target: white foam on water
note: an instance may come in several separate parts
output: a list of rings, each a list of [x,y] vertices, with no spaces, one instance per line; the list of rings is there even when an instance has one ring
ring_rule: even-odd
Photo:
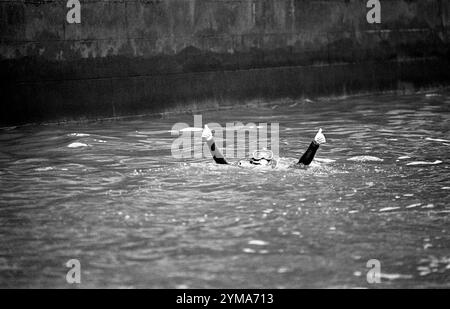
[[[77,142],[75,142],[70,144],[66,147],[72,148],[76,148],[87,147],[88,145],[83,143]]]
[[[450,190],[450,187],[443,187],[440,189],[445,190]]]
[[[66,136],[75,137],[89,137],[90,135],[91,134],[81,133],[71,133]]]
[[[278,269],[277,272],[280,273],[287,273],[289,270],[290,269],[286,267],[282,267]]]
[[[414,277],[412,275],[394,274],[389,274],[381,273],[380,276],[380,278],[389,280],[404,279],[410,279]]]
[[[414,113],[414,110],[402,109],[398,109],[394,110],[391,110],[385,113],[388,115],[395,115],[407,113]]]
[[[396,210],[400,209],[400,207],[386,207],[381,209],[380,208],[379,212],[384,212]]]
[[[385,160],[377,157],[371,156],[356,156],[354,157],[348,158],[347,161],[360,162],[381,162]]]
[[[427,209],[434,208],[434,205],[433,204],[429,204],[421,207],[421,208]]]
[[[29,159],[21,159],[14,162],[14,164],[21,164],[36,163],[40,163],[45,161],[49,161],[48,159],[42,158],[31,158]]]
[[[189,127],[187,128],[185,128],[178,131],[180,132],[199,132],[204,130],[201,128]]]
[[[403,160],[411,158],[412,157],[406,156],[402,156],[397,158],[399,159],[397,160]]]
[[[35,171],[40,171],[38,172],[47,171],[54,170],[54,168],[52,167],[44,167],[42,168],[36,168]]]
[[[421,203],[415,203],[417,204],[413,204],[406,206],[407,209],[412,208],[418,207],[422,205]]]
[[[252,240],[247,243],[250,245],[263,246],[268,245],[268,242],[260,240]]]
[[[411,162],[405,165],[409,166],[426,165],[437,165],[442,163],[442,161],[441,160],[437,160],[433,162],[419,161],[418,161]]]
[[[450,143],[450,140],[441,139],[431,138],[426,138],[426,140],[431,141],[442,142],[446,143]]]
[[[314,160],[318,162],[325,163],[331,163],[336,162],[336,160],[323,158],[315,158]]]

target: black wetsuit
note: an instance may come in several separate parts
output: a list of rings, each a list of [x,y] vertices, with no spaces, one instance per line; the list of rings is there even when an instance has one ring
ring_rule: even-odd
[[[319,148],[319,143],[312,141],[305,153],[304,153],[300,159],[295,165],[302,165],[306,166],[310,165],[314,158],[316,153]],[[217,164],[230,164],[224,157],[216,146],[216,145],[213,139],[207,142],[214,160]]]
[[[314,158],[316,153],[319,148],[319,143],[312,141],[306,152],[304,153],[297,164],[310,165]]]

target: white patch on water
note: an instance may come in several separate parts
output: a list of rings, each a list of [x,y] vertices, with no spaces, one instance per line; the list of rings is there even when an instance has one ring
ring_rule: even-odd
[[[138,133],[142,135],[159,135],[174,132],[178,132],[180,131],[174,130],[169,130],[171,131],[163,130],[156,130],[148,131],[144,130],[140,130],[135,132]]]
[[[405,165],[409,166],[426,165],[434,165],[441,164],[442,162],[441,160],[437,160],[433,162],[419,161],[418,161],[411,162]]]
[[[290,270],[286,267],[282,267],[278,269],[277,272],[280,273],[286,273]]]
[[[411,158],[412,157],[406,156],[402,156],[397,158],[399,159],[397,160],[403,160]]]
[[[354,157],[348,158],[347,161],[360,162],[381,162],[385,160],[377,157],[371,156],[356,156]]]
[[[37,168],[34,170],[40,172],[54,170],[54,168],[52,167],[45,167],[41,168]]]
[[[422,208],[427,209],[434,208],[434,205],[433,204],[429,204],[427,205],[422,207]]]
[[[200,132],[204,130],[201,128],[189,127],[187,128],[182,129],[178,132]],[[176,130],[175,132],[177,132]]]
[[[386,207],[381,209],[380,208],[379,212],[383,212],[397,210],[401,208],[399,207]]]
[[[87,147],[88,145],[83,143],[77,142],[75,142],[70,144],[66,147],[72,148],[76,148]]]
[[[14,162],[14,164],[21,164],[36,163],[40,163],[45,161],[49,161],[48,159],[44,158],[32,158],[30,159],[21,159]]]
[[[440,139],[430,138],[426,138],[426,140],[431,141],[442,142],[446,143],[450,143],[450,140]]]
[[[421,259],[419,263],[421,264],[421,265],[417,267],[420,276],[424,276],[428,275],[432,273],[445,273],[449,268],[450,270],[450,258],[448,257],[441,257],[429,256],[429,257]]]
[[[248,242],[249,245],[262,246],[268,245],[268,242],[260,240],[252,240]]]
[[[325,163],[331,163],[336,162],[336,160],[323,158],[315,158],[314,160],[318,162]]]
[[[89,137],[90,135],[91,134],[81,133],[71,133],[66,136],[75,137]]]
[[[443,187],[440,189],[445,190],[450,190],[450,187]]]
[[[389,280],[404,279],[410,279],[414,277],[412,275],[394,274],[389,274],[381,273],[380,276],[380,278]]]
[[[405,207],[408,209],[418,207],[422,205],[421,203],[415,203],[417,204],[412,204]]]
[[[402,109],[395,109],[397,110],[392,110],[385,113],[388,115],[396,115],[408,113],[412,113],[416,112],[414,110]]]

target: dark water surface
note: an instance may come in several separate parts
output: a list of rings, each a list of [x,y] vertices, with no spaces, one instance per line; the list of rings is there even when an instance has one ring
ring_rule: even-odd
[[[367,260],[377,259],[381,262],[382,282],[378,287],[450,287],[450,167],[449,162],[450,132],[450,94],[446,92],[432,95],[376,96],[317,102],[300,101],[296,104],[203,113],[203,121],[224,124],[232,121],[280,123],[280,152],[282,156],[296,158],[306,148],[319,127],[324,129],[329,142],[318,150],[318,160],[307,170],[281,170],[259,171],[214,165],[210,158],[179,160],[170,155],[173,136],[169,132],[176,122],[194,123],[192,115],[171,116],[164,119],[142,119],[80,124],[33,126],[0,130],[0,287],[70,287],[66,282],[66,260],[80,259],[82,271],[82,287],[231,288],[374,287],[366,282]]]

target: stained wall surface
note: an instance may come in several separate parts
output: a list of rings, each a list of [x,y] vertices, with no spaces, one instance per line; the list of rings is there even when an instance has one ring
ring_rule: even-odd
[[[323,95],[334,95],[395,89],[402,85],[415,88],[437,85],[447,85],[450,79],[449,48],[450,0],[381,0],[381,24],[369,24],[366,19],[368,10],[366,0],[81,0],[81,24],[69,24],[66,19],[68,10],[66,0],[0,0],[0,70],[1,84],[0,125],[8,125],[28,122],[108,117],[188,109],[195,104],[236,104],[252,98],[266,99]]]

